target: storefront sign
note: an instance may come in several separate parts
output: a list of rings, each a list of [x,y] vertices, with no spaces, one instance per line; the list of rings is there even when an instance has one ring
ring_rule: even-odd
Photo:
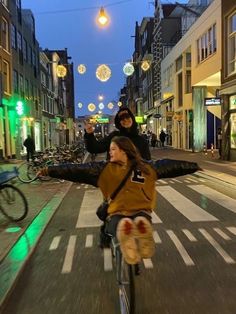
[[[144,123],[144,119],[143,116],[136,116],[135,119],[136,122],[139,123],[139,124]]]
[[[205,98],[205,106],[210,106],[221,105],[221,99],[219,98]]]

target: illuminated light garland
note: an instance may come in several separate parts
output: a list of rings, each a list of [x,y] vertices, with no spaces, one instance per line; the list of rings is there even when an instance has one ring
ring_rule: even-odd
[[[116,104],[120,107],[122,106],[122,102],[120,101]]]
[[[149,70],[151,63],[150,65],[150,61],[144,60],[143,62],[142,60],[141,67],[143,71],[145,71]]]
[[[66,67],[62,65],[58,65],[56,68],[56,73],[58,77],[65,77],[67,73],[67,71]]]
[[[125,75],[130,76],[134,73],[134,66],[129,62],[125,64],[123,68],[123,71]]]
[[[101,108],[101,110],[105,108],[103,107],[105,107],[103,103],[101,101],[101,104],[100,102],[98,106],[100,110]]]
[[[99,66],[98,66],[96,70],[96,75],[97,79],[98,79],[103,82],[105,82],[110,79],[111,75],[111,70],[107,65],[103,64]]]
[[[88,105],[88,109],[91,113],[92,112],[96,110],[96,108],[95,104],[91,103]]]
[[[86,66],[84,64],[80,64],[77,69],[79,74],[84,74],[86,71]]]
[[[107,109],[111,109],[110,110],[114,108],[114,104],[111,102],[109,102],[107,106],[109,108]]]

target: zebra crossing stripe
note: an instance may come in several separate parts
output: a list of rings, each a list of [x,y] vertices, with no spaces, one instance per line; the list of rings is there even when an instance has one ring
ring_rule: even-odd
[[[222,206],[235,213],[236,213],[236,200],[219,192],[208,187],[204,185],[196,185],[192,186],[188,186],[192,189],[203,195],[217,203]]]
[[[184,182],[189,184],[191,182],[188,180],[184,180]]]
[[[187,229],[182,229],[183,232],[186,236],[191,242],[196,242],[197,240],[191,232]]]
[[[178,238],[172,230],[168,230],[166,231],[170,238],[173,242],[175,246],[180,254],[180,255],[184,261],[187,266],[191,266],[195,265],[193,261],[182,244]]]
[[[174,181],[173,180],[169,180],[169,183],[174,184]]]
[[[204,229],[200,228],[198,229],[200,232],[205,238],[215,249],[225,261],[226,263],[231,264],[235,264],[235,262],[228,254],[220,245],[217,241],[212,238],[212,236]]]
[[[162,243],[162,242],[157,232],[158,231],[153,231],[153,236],[154,242],[158,244],[158,243]]]
[[[147,258],[149,259],[143,259],[143,262],[146,269],[152,269],[153,268],[153,264],[151,260],[152,259]]]
[[[61,238],[61,236],[58,236],[54,237],[49,248],[49,250],[56,250],[58,248]]]
[[[157,188],[156,189],[161,196],[162,196],[176,209],[189,220],[193,222],[208,221],[218,221],[218,219],[209,213],[204,210],[177,191],[171,187],[169,186],[161,186]]]
[[[236,227],[227,227],[227,228],[232,234],[236,235]]]
[[[73,236],[70,236],[69,241],[67,248],[65,257],[61,273],[67,273],[71,272],[73,261],[74,253],[75,249],[76,239],[77,237],[75,235],[71,235]]]
[[[225,240],[231,240],[231,238],[225,233],[220,229],[218,228],[213,228],[213,230],[217,233]]]
[[[152,222],[153,224],[162,223],[162,221],[157,214],[156,214],[153,210],[151,214]]]
[[[104,270],[107,271],[111,271],[113,269],[112,260],[112,256],[111,249],[109,248],[104,248],[103,252],[104,254]]]
[[[93,235],[90,234],[86,236],[86,240],[85,245],[86,248],[89,248],[93,246]]]

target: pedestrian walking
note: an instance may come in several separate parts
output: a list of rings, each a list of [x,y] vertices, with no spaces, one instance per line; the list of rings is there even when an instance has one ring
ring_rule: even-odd
[[[160,138],[161,146],[164,147],[164,143],[166,138],[166,132],[165,134],[164,130],[161,130],[159,138]]]
[[[151,144],[152,148],[155,148],[156,146],[157,141],[157,137],[155,133],[152,133],[151,136]]]
[[[27,162],[28,160],[28,163],[30,158],[33,159],[33,157],[35,150],[35,144],[33,138],[32,139],[31,135],[28,135],[23,144],[26,148],[27,154]]]
[[[107,152],[107,156],[109,160],[109,149],[112,138],[116,136],[125,136],[129,138],[133,143],[136,147],[141,155],[142,158],[146,160],[150,160],[151,156],[148,143],[144,137],[138,133],[138,126],[134,116],[130,109],[126,107],[120,109],[117,113],[115,117],[115,125],[117,130],[112,132],[103,138],[99,140],[95,137],[94,133],[94,129],[92,124],[85,122],[85,133],[84,137],[87,150],[92,154],[96,154],[100,153]]]
[[[127,263],[132,264],[137,264],[143,258],[150,258],[154,253],[154,242],[152,234],[151,215],[156,203],[156,196],[155,183],[157,179],[172,177],[193,173],[200,169],[196,163],[184,161],[165,159],[154,161],[143,161],[138,151],[130,139],[126,137],[120,136],[112,138],[110,146],[110,161],[91,162],[86,164],[63,164],[55,166],[51,166],[41,169],[38,175],[48,176],[83,183],[90,184],[100,188],[104,198],[108,203],[107,216],[105,219],[105,232],[106,232],[116,237],[120,243],[120,248]],[[120,192],[111,200],[111,195],[123,181]]]

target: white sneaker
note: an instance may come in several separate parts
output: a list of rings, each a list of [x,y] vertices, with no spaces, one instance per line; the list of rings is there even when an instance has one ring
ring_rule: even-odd
[[[135,239],[137,231],[136,227],[132,220],[128,218],[122,218],[118,224],[117,229],[117,238],[120,244],[120,248],[122,253],[125,260],[128,264],[136,264],[141,260],[138,250],[137,244]]]

